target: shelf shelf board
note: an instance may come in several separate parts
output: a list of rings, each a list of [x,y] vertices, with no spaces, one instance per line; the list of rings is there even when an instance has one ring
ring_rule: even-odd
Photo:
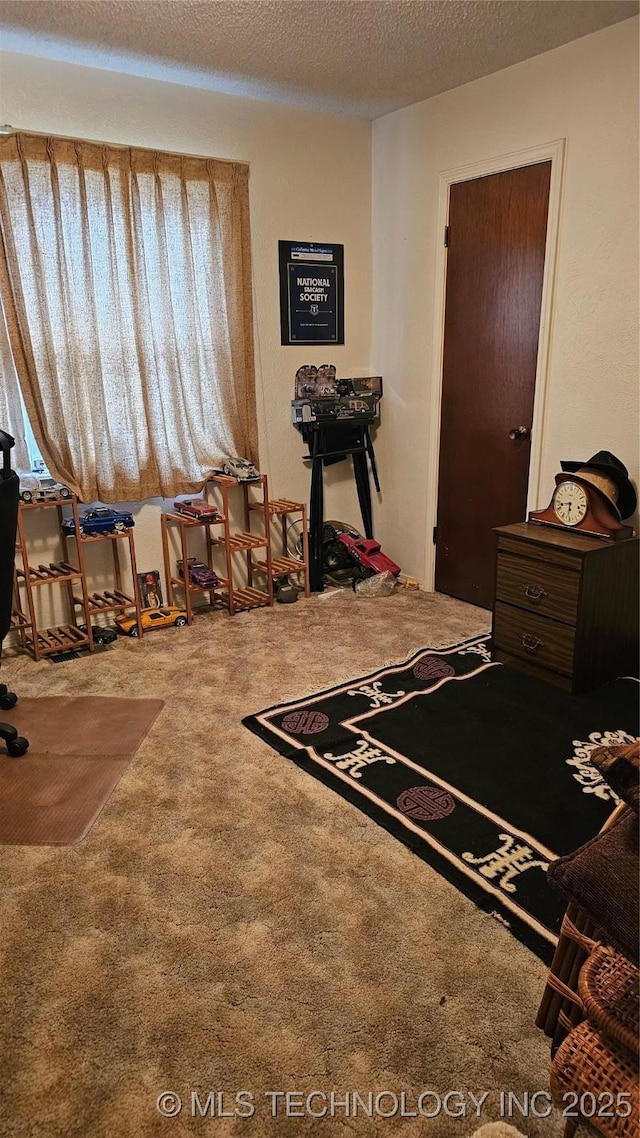
[[[284,515],[292,513],[304,512],[305,507],[303,503],[295,502],[285,499],[275,499],[268,502],[266,506],[267,510],[270,515]],[[249,503],[249,509],[257,511],[264,512],[264,505],[261,503]]]
[[[212,518],[202,519],[176,513],[166,513],[162,516],[168,521],[173,521],[187,527],[198,527],[216,525],[221,524],[226,522],[226,516],[222,515]]]
[[[87,596],[87,607],[92,614],[117,612],[136,607],[136,603],[134,599],[118,591],[106,591],[101,594],[96,593]],[[74,595],[73,600],[74,605],[79,608],[84,608],[84,599]]]
[[[37,568],[29,565],[28,572],[28,580],[31,586],[69,581],[83,577],[80,571],[64,562],[56,564],[51,563],[47,566],[40,564]],[[16,569],[18,578],[27,580],[27,575],[22,569]]]
[[[89,646],[89,637],[73,625],[55,627],[45,630],[40,630],[35,633],[39,655],[47,655],[70,649],[76,649]],[[34,642],[34,637],[27,636],[27,645],[33,651],[35,647]]]
[[[11,629],[17,629],[30,627],[31,623],[25,614],[17,610],[13,610],[11,617]]]
[[[207,480],[209,482],[216,482],[223,485],[226,484],[230,486],[236,486],[244,484],[234,477],[226,475],[220,472],[211,475]],[[252,483],[257,485],[257,482]]]
[[[306,570],[307,566],[305,562],[300,560],[281,557],[282,558],[273,558],[271,564],[271,573],[273,577],[281,576],[293,572],[302,572]],[[253,562],[253,569],[268,572],[268,563],[264,561]]]
[[[190,592],[201,593],[205,593],[214,592],[222,588],[228,588],[228,580],[218,575],[218,583],[214,586],[201,586],[189,581],[188,586]],[[173,585],[177,585],[184,588],[186,583],[182,577],[176,577],[172,576],[170,579]]]
[[[233,552],[247,552],[253,549],[262,548],[266,548],[268,544],[267,539],[256,536],[249,533],[237,533],[230,536],[229,541],[229,549]],[[225,544],[222,540],[216,539],[217,544]]]
[[[104,533],[94,534],[89,534],[81,533],[80,540],[83,544],[87,544],[101,541],[128,538],[131,532],[132,526],[122,531],[112,531]],[[66,536],[77,540],[77,536],[74,531],[73,533],[66,533]]]
[[[268,606],[270,602],[269,594],[257,589],[251,587],[247,587],[233,591],[232,596],[233,607],[235,611],[246,610],[254,608]],[[223,594],[226,600],[228,600],[228,594]]]
[[[22,500],[19,501],[19,506],[20,510],[39,509],[53,506],[58,507],[71,504],[73,497],[63,498],[39,501],[26,502]]]

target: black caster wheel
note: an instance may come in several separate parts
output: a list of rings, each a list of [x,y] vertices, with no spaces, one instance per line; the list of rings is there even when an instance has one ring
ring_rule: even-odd
[[[10,691],[6,691],[0,695],[0,709],[6,710],[12,708],[16,705],[18,698],[16,694]]]
[[[19,757],[24,755],[27,751],[29,747],[29,743],[27,739],[17,735],[16,738],[7,742],[7,751],[10,757]]]

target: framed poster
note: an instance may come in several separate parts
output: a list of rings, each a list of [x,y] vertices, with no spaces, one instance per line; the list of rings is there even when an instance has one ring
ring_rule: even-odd
[[[279,241],[281,345],[321,345],[344,344],[344,296],[343,245]]]

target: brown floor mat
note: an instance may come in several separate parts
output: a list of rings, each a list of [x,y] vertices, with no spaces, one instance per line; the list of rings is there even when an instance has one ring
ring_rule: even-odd
[[[86,836],[163,706],[163,701],[152,699],[126,699],[103,697],[41,697],[21,698],[15,708],[1,713],[0,718],[10,723],[29,740],[30,748],[24,756],[11,759],[0,742],[0,844],[74,844]]]

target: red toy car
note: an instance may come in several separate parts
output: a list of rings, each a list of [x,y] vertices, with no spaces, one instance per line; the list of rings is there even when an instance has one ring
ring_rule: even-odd
[[[353,559],[367,575],[389,572],[396,576],[401,572],[400,567],[381,551],[381,545],[373,539],[355,538],[346,533],[341,533],[336,539],[344,546]]]
[[[173,501],[174,509],[178,512],[202,521],[212,521],[220,518],[220,514],[218,508],[210,503],[202,499],[195,500],[191,499]]]

